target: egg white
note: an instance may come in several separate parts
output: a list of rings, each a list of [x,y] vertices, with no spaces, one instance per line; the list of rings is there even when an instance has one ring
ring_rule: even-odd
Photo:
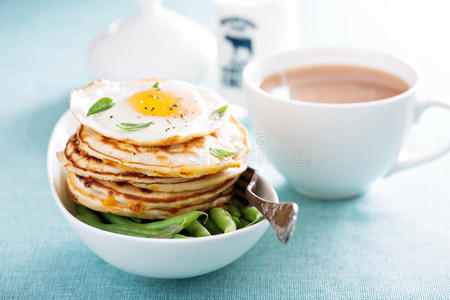
[[[96,81],[85,87],[71,92],[70,107],[75,117],[84,125],[107,137],[138,145],[168,145],[182,143],[193,138],[210,134],[229,118],[227,111],[222,118],[218,119],[211,118],[211,114],[217,109],[226,105],[226,101],[214,92],[193,85],[185,82],[172,80],[166,81],[153,79],[123,82],[114,82],[106,80]],[[194,113],[188,113],[182,117],[160,116],[151,116],[140,113],[131,106],[128,100],[131,96],[138,92],[150,90],[158,80],[160,90],[182,97],[180,105],[185,103],[196,108]],[[91,106],[103,97],[111,98],[115,103],[113,107],[105,111],[87,116],[87,112]],[[127,131],[116,126],[117,123],[147,123],[154,122],[151,126],[135,131]]]

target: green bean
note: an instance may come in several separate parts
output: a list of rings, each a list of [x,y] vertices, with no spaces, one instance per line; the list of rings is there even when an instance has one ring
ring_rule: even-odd
[[[252,206],[247,206],[249,207],[246,207],[241,210],[243,216],[247,221],[252,222],[257,219],[261,217],[262,215],[256,207]]]
[[[129,218],[112,214],[110,213],[103,213],[102,211],[101,215],[108,221],[112,224],[130,225],[133,226],[142,226],[138,224],[129,219]]]
[[[211,234],[214,235],[223,233],[223,232],[214,222],[211,218],[208,218],[203,225],[204,225]]]
[[[241,224],[240,219],[234,216],[231,216],[232,219],[236,225],[236,226],[238,229],[241,228]]]
[[[90,209],[77,203],[75,203],[75,205],[77,212],[78,215],[81,215],[94,221],[101,222],[100,218]]]
[[[243,210],[241,209],[245,208],[245,205],[239,200],[235,198],[232,198],[231,200],[232,204],[234,204],[239,210]]]
[[[181,239],[188,238],[192,238],[192,237],[181,234],[173,234],[172,237],[172,239]]]
[[[241,217],[241,213],[239,208],[235,205],[232,203],[228,203],[227,205],[228,211],[230,214],[230,215],[234,217],[239,218]]]
[[[156,237],[161,238],[169,238],[175,234],[177,234],[184,229],[183,226],[184,225],[177,224],[173,224],[160,231]]]
[[[80,215],[76,217],[81,221],[91,226],[104,230],[116,233],[134,236],[152,238],[169,238],[173,235],[183,230],[183,226],[178,224],[173,224],[161,231],[149,230],[141,228],[140,229],[124,224],[105,224],[98,221],[94,220],[90,217],[85,215]]]
[[[104,218],[112,224],[102,224],[105,225],[126,225],[128,231],[129,230],[134,229],[138,231],[141,230],[150,230],[153,232],[157,232],[163,230],[171,225],[181,225],[183,229],[189,226],[193,222],[198,219],[201,215],[207,215],[206,213],[199,211],[192,211],[185,214],[170,218],[165,220],[143,224],[136,223],[126,217],[116,215],[109,213],[101,213]],[[76,203],[76,206],[78,214],[84,216],[83,219],[84,221],[88,217],[93,221],[97,222],[102,223],[100,219],[93,211],[88,208],[83,206]]]
[[[255,224],[265,219],[266,218],[262,215],[258,217],[247,225],[245,226],[247,227]]]
[[[263,215],[253,206],[244,206],[240,200],[233,198],[231,203],[227,204],[228,211],[220,207],[210,208],[209,213],[210,217],[203,224],[197,219],[203,215],[209,216],[205,213],[200,211],[194,211],[164,220],[147,223],[141,223],[142,219],[124,217],[108,213],[100,213],[103,218],[112,224],[104,224],[94,211],[75,202],[76,209],[78,214],[77,218],[87,224],[100,229],[108,231],[127,235],[143,237],[168,238],[191,238],[178,232],[184,229],[193,237],[209,236],[231,231],[250,226],[259,222],[264,219]]]
[[[116,224],[127,225],[134,228],[139,229],[161,230],[172,224],[176,224],[183,225],[185,229],[201,215],[206,213],[198,212],[191,212],[186,214],[171,218],[161,221],[151,223],[143,224],[139,224],[134,222],[128,218],[120,216],[115,215],[110,213],[102,213],[102,216],[112,224]]]
[[[236,230],[236,225],[231,216],[227,211],[220,207],[214,207],[209,210],[209,213],[211,218],[223,232],[227,233]]]
[[[211,236],[211,234],[198,220],[194,220],[190,225],[186,227],[186,230],[192,235],[190,236],[196,237]]]
[[[199,211],[192,211],[182,215],[176,216],[165,220],[143,224],[138,225],[143,227],[144,228],[154,230],[161,230],[166,228],[170,225],[174,224],[183,225],[184,228],[188,227],[192,222],[196,220],[202,215],[207,215],[206,213]]]
[[[240,218],[241,228],[245,228],[246,227],[250,224],[245,218],[242,217]]]

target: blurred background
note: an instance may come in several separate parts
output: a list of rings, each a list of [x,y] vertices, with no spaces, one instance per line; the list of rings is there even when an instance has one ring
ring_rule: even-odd
[[[48,91],[55,92],[64,86],[68,89],[81,86],[93,79],[88,70],[86,56],[90,45],[113,21],[124,20],[137,14],[139,10],[139,3],[131,0],[105,0],[77,1],[35,0],[31,1],[19,0],[1,0],[0,5],[0,58],[2,81],[0,86],[4,96],[3,101],[10,96],[28,95],[28,89],[12,89],[19,80],[23,86],[34,87],[41,92],[35,93],[34,102],[42,103],[50,100]],[[367,47],[399,54],[412,60],[423,70],[426,89],[435,93],[448,93],[447,80],[450,76],[450,61],[447,56],[450,51],[450,22],[448,15],[450,4],[441,0],[422,1],[418,0],[387,0],[369,1],[347,0],[336,1],[326,0],[301,0],[299,7],[299,46],[316,46],[329,45]],[[163,0],[163,5],[167,8],[172,9],[210,28],[213,23],[212,0]]]

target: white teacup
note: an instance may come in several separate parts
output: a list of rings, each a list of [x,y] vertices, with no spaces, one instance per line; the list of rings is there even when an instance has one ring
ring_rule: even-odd
[[[373,181],[379,178],[432,160],[450,151],[450,143],[408,160],[399,160],[398,158],[405,135],[411,125],[425,109],[436,106],[450,109],[450,105],[432,100],[419,101],[416,92],[419,79],[418,72],[410,65],[394,57],[378,52],[360,49],[346,48],[314,48],[288,51],[256,59],[247,66],[242,74],[247,96],[249,114],[255,134],[270,161],[282,172],[293,187],[300,193],[311,197],[334,199],[353,197],[365,192]],[[398,76],[407,82],[411,88],[401,94],[378,101],[340,104],[317,103],[285,99],[258,88],[262,80],[271,74],[298,67],[331,64],[365,66],[385,71]]]

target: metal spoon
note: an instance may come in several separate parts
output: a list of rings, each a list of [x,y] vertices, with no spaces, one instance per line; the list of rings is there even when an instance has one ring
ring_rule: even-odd
[[[297,203],[289,202],[276,203],[265,200],[256,194],[256,188],[258,181],[258,174],[253,168],[248,167],[246,171],[242,174],[236,184],[237,188],[235,192],[236,196],[247,200],[259,210],[269,222],[273,228],[280,242],[287,243],[295,228],[295,223],[297,219],[298,207]]]

